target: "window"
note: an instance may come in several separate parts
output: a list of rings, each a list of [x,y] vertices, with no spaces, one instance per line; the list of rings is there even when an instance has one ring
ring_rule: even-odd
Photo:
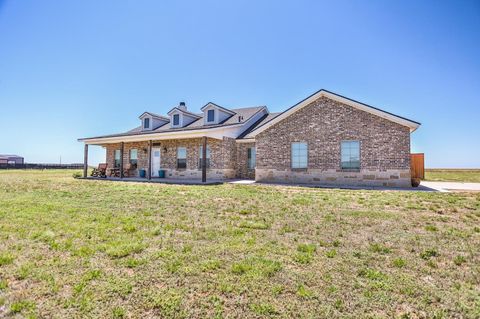
[[[247,149],[247,159],[248,157],[247,165],[248,169],[255,169],[256,161],[256,149],[255,147],[251,147]]]
[[[178,147],[177,150],[177,168],[180,169],[185,169],[187,166],[187,151],[185,147]]]
[[[207,122],[214,122],[215,115],[215,111],[213,110],[208,110],[207,113]]]
[[[174,114],[173,117],[173,125],[175,126],[179,125],[179,123],[180,115],[178,114]]]
[[[117,149],[117,150],[114,151],[114,166],[116,167],[120,167],[121,151]]]
[[[291,162],[292,168],[307,168],[308,164],[308,144],[305,142],[295,142],[291,144]]]
[[[137,149],[131,149],[130,152],[130,164],[134,166],[135,167],[137,166],[138,154],[138,153]]]
[[[360,169],[360,141],[341,141],[341,169]]]
[[[144,129],[148,129],[150,126],[150,118],[145,118],[144,121]]]
[[[211,155],[210,148],[207,144],[206,155],[206,167],[209,168],[210,166],[210,161]],[[202,144],[199,148],[199,169],[203,168],[202,167],[203,155],[203,146]]]

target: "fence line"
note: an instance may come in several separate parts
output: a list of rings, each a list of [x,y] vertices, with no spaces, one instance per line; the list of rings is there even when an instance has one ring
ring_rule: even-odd
[[[25,163],[21,164],[17,163],[13,164],[13,163],[9,164],[5,163],[0,163],[0,169],[83,169],[83,164],[51,164],[29,163]]]

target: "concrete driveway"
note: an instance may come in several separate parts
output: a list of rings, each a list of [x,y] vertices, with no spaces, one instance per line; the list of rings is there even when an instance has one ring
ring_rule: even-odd
[[[457,191],[479,191],[480,193],[480,183],[474,183],[452,182],[444,182],[426,181],[422,181],[420,187],[424,188],[423,187],[442,192]]]

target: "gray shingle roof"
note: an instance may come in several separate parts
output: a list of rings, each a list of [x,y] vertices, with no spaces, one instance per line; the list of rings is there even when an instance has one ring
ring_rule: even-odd
[[[204,129],[221,127],[233,125],[238,124],[242,124],[246,122],[253,116],[266,107],[264,106],[257,106],[253,107],[231,109],[235,114],[231,116],[219,124],[215,124],[205,125],[204,122],[203,114],[198,114],[199,118],[188,125],[184,127],[178,128],[172,128],[169,122],[153,130],[145,131],[142,130],[142,126],[139,126],[126,132],[115,134],[92,137],[90,138],[101,138],[122,136],[126,136],[146,134],[160,133],[165,132],[177,132],[193,130],[200,129]]]

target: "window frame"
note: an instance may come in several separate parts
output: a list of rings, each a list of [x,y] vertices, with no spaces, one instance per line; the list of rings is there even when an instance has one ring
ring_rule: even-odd
[[[247,150],[247,169],[255,169],[256,167],[256,147],[254,146],[252,147],[248,147]],[[253,153],[252,152],[253,149]],[[251,155],[253,154],[253,156]]]
[[[172,117],[172,126],[180,126],[180,114],[176,113],[178,114],[173,114]],[[176,118],[178,119],[178,123],[175,124],[175,120]]]
[[[207,147],[206,168],[208,169],[210,168],[211,160],[211,149],[209,145],[207,145]],[[202,169],[203,150],[203,145],[200,145],[199,148],[199,157],[198,164],[199,169]]]
[[[144,118],[143,122],[144,120],[144,123],[143,128],[146,129],[150,129],[150,119],[151,118],[148,117]]]
[[[304,141],[298,141],[296,142],[291,142],[290,153],[290,159],[291,165],[290,165],[292,170],[304,170],[308,169],[309,161],[309,153],[308,142]],[[299,145],[304,143],[306,147],[305,152],[305,162],[304,166],[294,166],[295,163],[294,158],[298,158],[301,156],[294,156],[294,153],[296,150],[294,150],[294,145]],[[298,160],[299,164],[302,162]],[[299,151],[304,151],[302,150],[297,150]]]
[[[138,149],[130,149],[129,152],[129,162],[132,166],[136,168],[138,164]],[[132,158],[132,151],[135,151],[135,158]]]
[[[121,165],[121,150],[119,149],[115,149],[114,152],[114,168],[119,168]],[[117,158],[117,153],[118,155],[118,159]],[[117,160],[118,161],[118,165],[117,162]]]
[[[214,109],[210,109],[208,110],[207,111],[207,123],[210,123],[215,122],[215,111]],[[210,114],[212,114],[212,118],[210,121]]]
[[[176,161],[176,165],[177,169],[186,169],[187,167],[187,148],[182,146],[178,147],[177,148]],[[179,153],[181,149],[184,149],[185,151],[185,157],[180,158],[179,155]]]
[[[358,140],[342,140],[340,143],[340,167],[342,171],[360,171],[361,167],[361,142]],[[343,164],[344,163],[343,158],[343,144],[346,143],[351,143],[353,142],[357,143],[358,147],[358,167],[352,167],[351,165],[352,162],[356,162],[351,160],[352,156],[350,152],[350,160],[347,162],[351,164],[348,167],[344,167]],[[351,152],[351,147],[349,147],[349,152],[350,150]]]

